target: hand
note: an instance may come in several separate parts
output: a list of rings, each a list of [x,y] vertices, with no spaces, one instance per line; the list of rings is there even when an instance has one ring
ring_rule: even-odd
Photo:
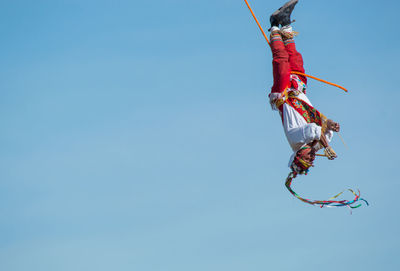
[[[340,131],[340,127],[339,123],[337,123],[330,119],[328,119],[327,122],[327,130],[331,130],[335,132],[339,132]]]
[[[335,160],[333,159],[337,158],[337,156],[333,149],[329,146],[325,148],[324,152],[326,156],[329,160]]]

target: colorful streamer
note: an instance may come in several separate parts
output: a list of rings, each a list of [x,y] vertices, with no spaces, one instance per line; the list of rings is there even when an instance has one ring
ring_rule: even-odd
[[[288,176],[286,180],[285,184],[290,193],[300,200],[306,203],[323,208],[324,207],[344,207],[342,206],[348,207],[351,209],[359,208],[362,204],[361,202],[364,202],[368,207],[369,203],[366,200],[360,197],[360,192],[358,189],[358,195],[354,190],[350,189],[347,189],[332,197],[327,200],[312,200],[303,198],[299,196],[296,192],[292,190],[291,185],[293,179],[297,177],[297,173],[293,172],[291,172]],[[354,199],[352,200],[338,200],[337,198],[342,195],[345,191],[349,191],[354,195]]]

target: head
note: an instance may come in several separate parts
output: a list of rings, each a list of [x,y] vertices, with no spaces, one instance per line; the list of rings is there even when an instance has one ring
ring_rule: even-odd
[[[297,152],[291,167],[293,171],[294,171],[300,174],[307,174],[309,170],[309,168],[313,166],[313,162],[315,159],[315,152],[314,150],[311,146],[307,145],[303,147]]]

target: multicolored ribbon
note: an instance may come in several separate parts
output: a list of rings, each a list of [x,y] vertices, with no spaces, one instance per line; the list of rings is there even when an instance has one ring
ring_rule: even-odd
[[[285,184],[290,193],[292,194],[300,200],[306,203],[323,208],[324,207],[349,207],[350,209],[354,209],[359,207],[363,204],[359,201],[363,201],[368,207],[369,203],[366,200],[360,197],[360,192],[358,189],[358,195],[354,190],[350,189],[347,189],[332,197],[327,200],[312,200],[303,198],[299,196],[296,192],[292,190],[291,185],[293,179],[297,177],[297,173],[293,172],[291,172],[288,176],[286,180]],[[354,200],[338,200],[336,199],[346,191],[350,191],[354,196]]]

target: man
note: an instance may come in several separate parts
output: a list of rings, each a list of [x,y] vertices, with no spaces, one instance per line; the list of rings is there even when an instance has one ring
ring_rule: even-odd
[[[290,16],[298,0],[291,0],[272,14],[270,18],[271,26],[270,44],[273,56],[273,72],[274,84],[269,95],[271,105],[274,110],[278,110],[282,119],[284,131],[290,146],[294,152],[289,162],[289,166],[294,173],[306,174],[312,165],[315,158],[315,154],[320,148],[325,148],[325,155],[332,160],[338,156],[335,153],[329,145],[334,132],[339,132],[340,128],[339,124],[327,118],[313,107],[306,95],[306,89],[307,77],[295,74],[294,72],[305,73],[302,56],[296,49],[294,39],[295,33],[292,28]]]

